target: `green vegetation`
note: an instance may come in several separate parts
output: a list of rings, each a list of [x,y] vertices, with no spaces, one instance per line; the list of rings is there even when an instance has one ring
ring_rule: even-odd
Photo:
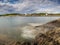
[[[16,13],[12,13],[10,14],[4,14],[0,15],[1,16],[28,16],[26,17],[31,16],[60,16],[60,13],[53,14],[51,13],[38,13],[26,14],[22,14]]]
[[[16,13],[13,13],[9,14],[4,14],[0,15],[1,16],[12,16],[21,15],[23,14]]]

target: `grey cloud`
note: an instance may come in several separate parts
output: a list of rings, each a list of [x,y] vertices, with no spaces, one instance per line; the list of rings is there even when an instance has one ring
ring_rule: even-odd
[[[19,0],[19,2],[18,3],[12,4],[8,2],[8,0],[5,0],[7,3],[2,3],[2,2],[0,2],[0,8],[1,10],[0,10],[0,14],[2,11],[3,13],[12,13],[12,12],[16,12],[16,13],[19,12],[19,13],[33,13],[33,12],[44,12],[44,11],[47,11],[47,12],[50,11],[51,12],[54,11],[54,9],[56,9],[56,10],[60,8],[53,8],[57,6],[57,4],[56,3],[48,0],[24,0],[21,2],[21,0]],[[51,10],[51,9],[53,9]],[[49,10],[47,11],[47,10]]]

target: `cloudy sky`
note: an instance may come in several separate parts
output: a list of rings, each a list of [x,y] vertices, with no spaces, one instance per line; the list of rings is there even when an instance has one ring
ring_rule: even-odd
[[[60,0],[0,0],[0,14],[11,13],[35,13],[36,12],[37,13],[42,12],[55,13],[59,13],[60,11]]]

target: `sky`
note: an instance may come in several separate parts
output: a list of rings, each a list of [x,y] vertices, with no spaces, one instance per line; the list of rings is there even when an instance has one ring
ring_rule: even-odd
[[[60,13],[60,0],[0,0],[0,14],[15,13],[25,13],[23,14],[28,13],[39,13],[43,12],[50,13]]]

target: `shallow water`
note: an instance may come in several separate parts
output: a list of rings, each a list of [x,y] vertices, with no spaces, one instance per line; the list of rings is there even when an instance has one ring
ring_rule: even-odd
[[[19,34],[20,35],[21,34],[20,27],[23,26],[27,25],[29,23],[44,23],[42,24],[49,22],[53,20],[59,19],[60,17],[23,17],[17,16],[13,16],[11,17],[7,16],[5,17],[0,17],[0,33],[5,34],[14,38],[20,38]]]
[[[13,26],[18,26],[29,23],[45,23],[56,19],[60,18],[60,17],[22,17],[16,16],[12,17],[6,16],[8,17],[0,17],[0,27],[9,26],[7,27],[11,26],[15,27]]]

